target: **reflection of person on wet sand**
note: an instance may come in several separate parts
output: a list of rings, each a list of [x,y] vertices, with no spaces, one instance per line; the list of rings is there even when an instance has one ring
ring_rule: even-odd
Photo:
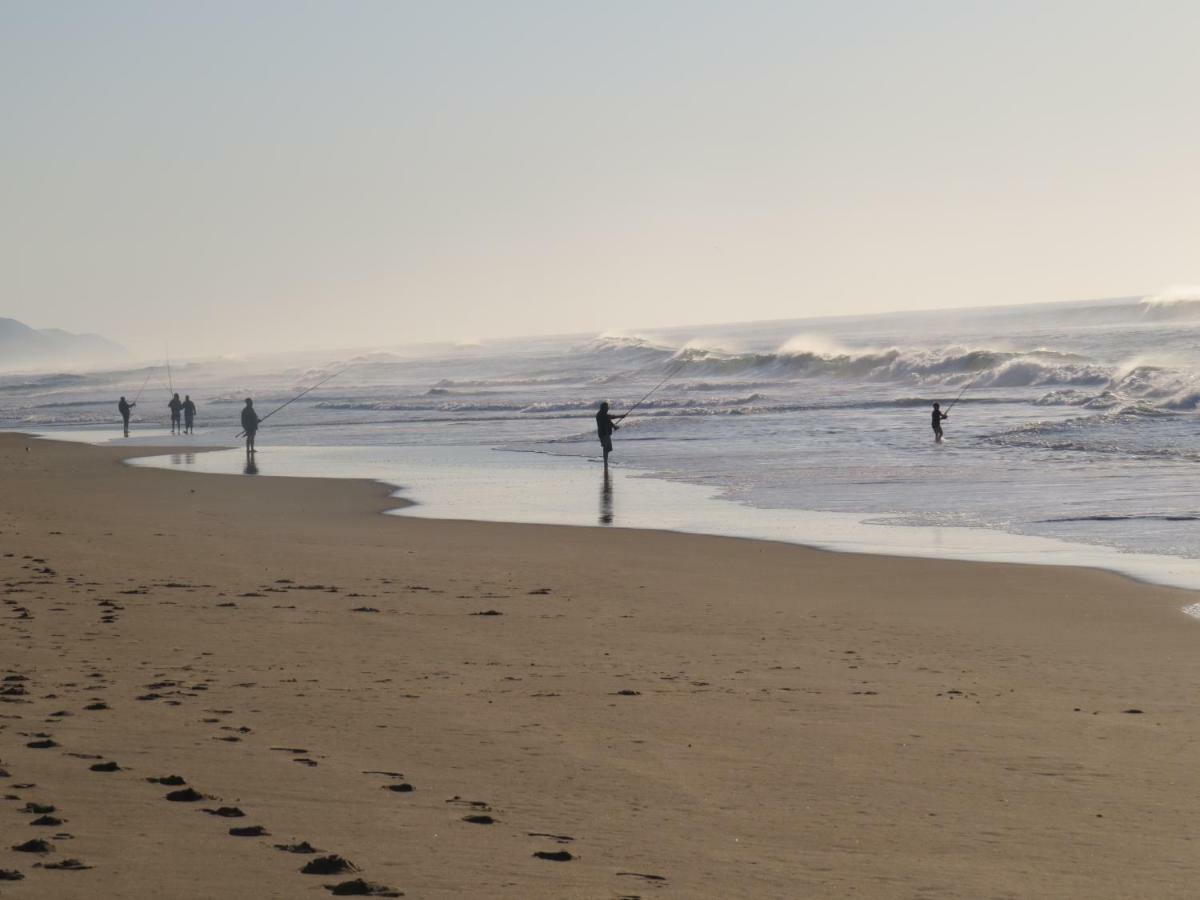
[[[243,471],[244,475],[259,475],[259,470],[256,463],[256,458],[248,453]]]
[[[599,522],[603,525],[611,525],[613,521],[613,496],[611,478],[608,470],[606,466],[603,473],[603,478],[600,496],[600,503]]]
[[[603,400],[596,415],[598,437],[603,449],[603,455],[604,465],[607,470],[608,457],[612,450],[612,432],[620,429],[609,412],[609,403]]]
[[[244,407],[241,413],[241,422],[246,438],[246,451],[248,455],[255,453],[255,437],[260,420],[256,412],[253,407],[253,402],[251,398],[246,398]]]
[[[123,396],[119,399],[118,408],[123,420],[124,434],[125,438],[129,436],[129,429],[131,410],[137,404],[127,402],[126,398]]]

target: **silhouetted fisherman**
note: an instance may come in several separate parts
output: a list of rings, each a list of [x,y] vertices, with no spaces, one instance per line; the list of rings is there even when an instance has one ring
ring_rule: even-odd
[[[177,392],[172,397],[168,404],[171,415],[171,434],[182,433],[181,416],[182,403]]]
[[[253,407],[253,402],[251,398],[246,398],[244,407],[241,413],[241,424],[246,436],[246,450],[248,455],[256,452],[254,445],[256,434],[260,420],[256,412]]]
[[[942,442],[943,438],[943,431],[940,423],[948,418],[948,414],[941,412],[939,403],[934,401],[932,411],[932,426],[935,436],[935,442]]]
[[[119,399],[118,408],[123,420],[124,432],[125,437],[129,437],[129,429],[131,410],[137,404],[127,402],[126,398],[123,396]]]
[[[609,412],[609,403],[603,400],[596,415],[598,437],[603,449],[603,455],[604,467],[608,467],[608,457],[612,450],[612,432],[620,429]]]
[[[182,410],[184,418],[184,426],[186,433],[191,434],[193,431],[194,420],[196,409],[194,402],[190,400],[190,395],[186,395],[182,404]]]

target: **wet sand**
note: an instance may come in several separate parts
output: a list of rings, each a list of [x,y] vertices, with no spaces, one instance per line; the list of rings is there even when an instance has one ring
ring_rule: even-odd
[[[354,879],[410,897],[857,897],[1193,897],[1200,867],[1190,834],[1198,791],[1200,625],[1180,611],[1195,595],[1089,570],[846,555],[755,541],[640,531],[418,520],[376,514],[397,504],[374,482],[194,475],[119,465],[123,450],[0,436],[0,869],[25,878],[0,882],[0,897],[320,897]],[[307,843],[317,854],[277,849]]]

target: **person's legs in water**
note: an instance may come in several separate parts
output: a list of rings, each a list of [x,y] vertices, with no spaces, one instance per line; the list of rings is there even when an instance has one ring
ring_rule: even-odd
[[[601,437],[601,442],[603,450],[603,460],[604,466],[607,470],[608,464],[608,459],[609,455],[612,451],[612,441],[610,435],[605,435]]]
[[[934,425],[933,429],[935,436],[935,443],[941,443],[943,439],[943,433],[942,428],[938,425]]]

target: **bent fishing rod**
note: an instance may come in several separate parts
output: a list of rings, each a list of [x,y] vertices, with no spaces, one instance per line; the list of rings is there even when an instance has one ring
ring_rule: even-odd
[[[979,373],[977,376],[965,385],[954,400],[946,410],[945,412],[947,416],[949,413],[970,387],[971,387],[982,377],[983,373]]]
[[[349,366],[330,375],[306,389],[299,394],[277,407],[259,420],[259,424],[312,391],[321,386],[333,378],[347,371]],[[243,430],[236,436],[240,438],[247,433]]]
[[[620,422],[646,401],[652,395],[664,385],[681,370],[686,364],[689,361],[685,358],[680,360],[676,366],[653,388],[648,392],[627,411],[616,419],[615,422]]]
[[[153,369],[149,369],[142,385],[136,395],[131,406],[136,405],[146,386],[153,372]]]

